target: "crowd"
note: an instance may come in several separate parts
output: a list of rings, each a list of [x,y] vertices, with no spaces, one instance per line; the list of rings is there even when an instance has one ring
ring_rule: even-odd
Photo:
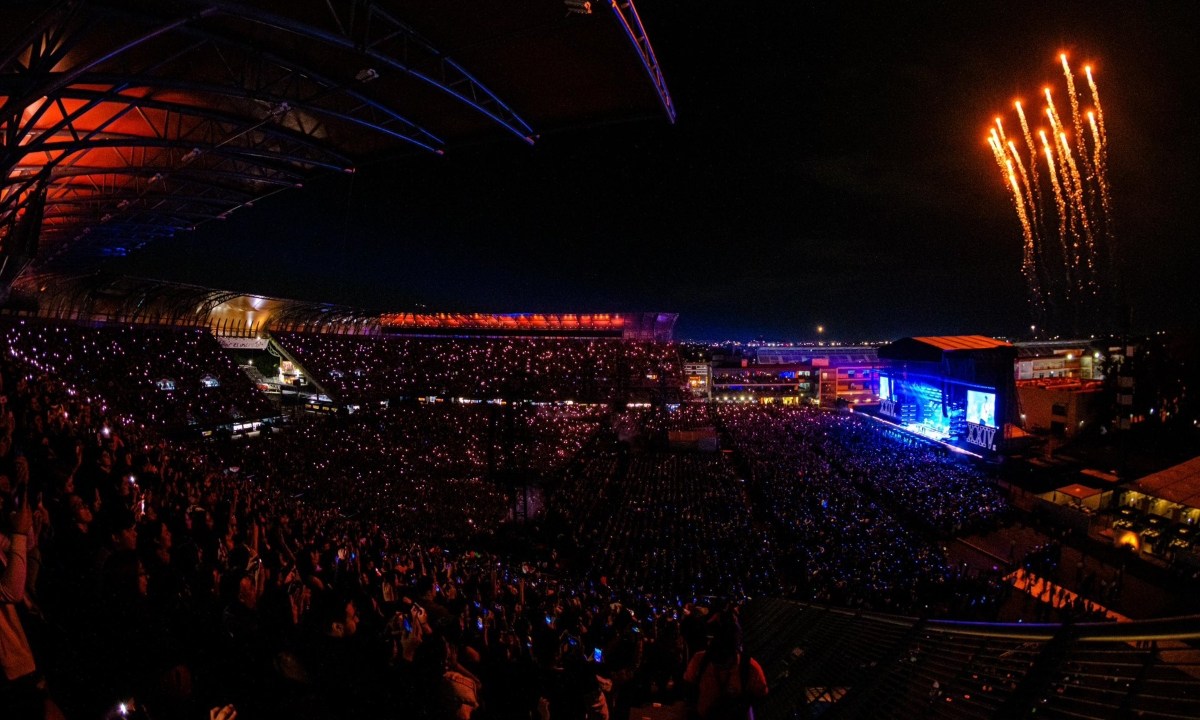
[[[681,366],[676,349],[673,345],[604,339],[518,338],[507,339],[423,338],[281,333],[275,338],[336,397],[349,403],[407,397],[432,396],[480,398],[519,398],[548,401],[609,402],[616,394],[638,386],[654,386],[662,377],[670,377],[677,387]]]
[[[6,717],[40,717],[48,703],[74,717],[198,717],[237,713],[242,717],[419,717],[570,718],[624,716],[635,700],[680,694],[685,670],[719,619],[729,620],[736,610],[694,604],[656,605],[649,594],[621,591],[575,577],[550,551],[519,559],[470,541],[481,530],[494,528],[505,511],[504,498],[480,479],[490,452],[477,445],[488,433],[490,406],[398,406],[375,415],[303,424],[250,441],[172,442],[121,416],[60,379],[10,355],[0,365],[0,391],[4,404],[0,467],[4,576],[0,700]],[[598,424],[593,412],[576,405],[518,408],[502,423],[511,426],[529,469],[550,473],[584,445]]]
[[[548,503],[555,547],[580,548],[573,566],[618,588],[648,594],[664,604],[714,594],[737,597],[779,595],[853,607],[990,620],[1012,589],[995,573],[981,575],[950,563],[941,543],[956,532],[998,520],[1006,505],[983,476],[933,449],[882,434],[855,417],[804,408],[684,405],[619,414],[611,423],[628,442],[599,442],[585,449],[567,471]],[[714,426],[725,428],[732,453],[665,452],[669,432]],[[921,482],[926,494],[948,493],[952,498],[927,498],[915,491]]]
[[[749,491],[771,527],[775,547],[791,549],[777,554],[774,573],[789,595],[840,605],[904,612],[929,612],[933,605],[943,610],[969,605],[990,584],[948,564],[939,542],[949,533],[998,519],[1006,504],[985,478],[929,445],[905,443],[868,426],[863,418],[802,407],[766,407],[721,405],[713,410],[747,464]]]
[[[886,501],[887,505],[914,521],[925,521],[940,533],[948,535],[981,528],[1000,519],[1008,508],[1002,493],[972,464],[962,461],[941,446],[884,431],[862,415],[829,413],[808,407],[748,408],[741,406],[722,406],[718,412],[740,444],[753,449],[750,454],[761,464],[767,457],[784,455],[783,460],[804,465],[819,464],[844,483],[863,489],[868,495]]]
[[[605,449],[578,463],[549,501],[554,522],[564,530],[561,546],[588,550],[582,564],[588,577],[602,578],[614,587],[631,589],[668,603],[704,596],[747,596],[749,590],[764,591],[770,586],[772,550],[767,534],[754,526],[750,499],[728,460],[718,454],[648,452],[633,454]]]
[[[866,608],[979,614],[995,592],[990,579],[971,578],[948,564],[935,538],[962,528],[962,518],[994,519],[1004,506],[974,472],[918,446],[906,447],[848,417],[808,410],[686,405],[624,410],[578,404],[399,402],[346,416],[306,419],[251,439],[167,440],[158,431],[172,418],[143,381],[170,373],[180,386],[196,376],[238,373],[224,358],[209,357],[204,338],[154,331],[64,332],[18,325],[0,365],[0,639],[0,707],[19,709],[7,717],[37,716],[48,698],[72,717],[99,717],[110,711],[157,718],[200,717],[233,705],[240,717],[621,718],[638,702],[679,698],[690,681],[712,674],[700,653],[714,636],[713,662],[735,646],[737,598],[775,594]],[[515,352],[510,342],[457,341],[461,352],[498,355],[470,372],[454,363],[424,373],[488,394],[505,361],[532,368],[530,351]],[[584,363],[582,341],[568,342],[559,358],[548,340],[537,363],[552,375],[531,386],[540,397],[573,395],[582,385],[567,365]],[[497,479],[539,482],[547,487],[547,516],[521,528],[505,522],[513,502]],[[669,451],[665,440],[672,431],[720,427],[734,452]],[[129,375],[122,380],[100,360],[127,358]],[[368,340],[333,337],[307,346],[329,348]],[[389,380],[372,369],[363,386],[377,389]],[[593,347],[606,367],[628,363]],[[631,356],[653,359],[660,350],[630,350]],[[183,349],[174,366],[159,355]],[[915,530],[909,515],[930,521]]]
[[[278,414],[273,404],[256,390],[246,375],[239,370],[209,332],[198,329],[163,328],[150,326],[87,326],[8,318],[0,328],[8,354],[43,373],[72,379],[84,395],[104,399],[115,410],[154,426],[177,429],[199,426],[206,427],[243,420],[264,418]]]
[[[509,502],[492,480],[500,473],[514,474],[523,483],[554,475],[589,439],[600,425],[601,410],[582,406],[514,406],[411,403],[343,417],[316,418],[253,442],[233,445],[223,450],[221,457],[250,481],[267,480],[272,487],[325,514],[326,523],[338,523],[344,518],[386,528],[412,542],[459,543],[481,533],[494,532],[509,513]]]

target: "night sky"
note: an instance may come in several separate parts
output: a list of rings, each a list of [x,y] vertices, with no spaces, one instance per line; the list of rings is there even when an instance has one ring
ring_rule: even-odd
[[[1014,122],[1012,99],[1034,100],[1047,83],[1059,97],[1066,92],[1056,55],[1064,50],[1080,75],[1085,61],[1094,65],[1108,128],[1110,180],[1135,329],[1194,327],[1200,203],[1200,10],[1193,3],[929,3],[916,10],[898,4],[776,3],[763,7],[641,0],[640,9],[679,111],[674,127],[660,113],[638,120],[576,128],[547,128],[535,148],[506,139],[451,149],[445,157],[413,157],[363,167],[356,175],[316,181],[174,241],[160,243],[109,269],[279,296],[345,303],[376,309],[514,311],[671,311],[681,313],[677,338],[814,340],[820,323],[828,337],[850,341],[920,334],[1017,334],[1027,330],[1019,225],[983,136],[997,113]]]

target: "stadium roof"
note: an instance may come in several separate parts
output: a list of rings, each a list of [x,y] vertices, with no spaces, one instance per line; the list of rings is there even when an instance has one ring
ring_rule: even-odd
[[[1142,478],[1133,483],[1132,489],[1147,495],[1164,499],[1187,507],[1200,508],[1200,457],[1198,457]]]
[[[364,164],[407,155],[450,153],[466,143],[501,141],[534,145],[542,132],[578,125],[664,115],[673,122],[675,110],[633,2],[588,5],[551,0],[535,3],[461,3],[409,0],[18,0],[6,3],[0,39],[0,125],[4,128],[0,191],[0,289],[31,262],[52,267],[88,265],[98,257],[120,255],[250,207],[266,196],[298,187],[319,173],[351,173]]]
[[[759,365],[806,364],[822,359],[833,367],[862,364],[873,364],[878,362],[877,348],[869,346],[832,346],[761,346],[756,349],[756,359]]]
[[[1000,353],[1006,356],[1015,357],[1016,352],[1012,345],[1005,341],[983,336],[971,335],[969,336],[930,336],[902,338],[879,349],[878,354],[881,359],[909,361],[932,362],[936,363],[948,358],[960,357],[977,359],[986,355],[994,355]]]

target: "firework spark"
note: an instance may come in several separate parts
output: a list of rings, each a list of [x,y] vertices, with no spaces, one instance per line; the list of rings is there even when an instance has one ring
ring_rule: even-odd
[[[986,137],[1020,222],[1024,249],[1021,273],[1026,277],[1035,321],[1073,331],[1105,320],[1106,295],[1114,286],[1115,248],[1107,170],[1107,140],[1098,91],[1091,66],[1084,67],[1094,109],[1082,109],[1075,85],[1075,78],[1065,54],[1059,54],[1070,108],[1070,121],[1059,114],[1050,86],[1043,88],[1045,104],[1041,117],[1050,127],[1034,129],[1020,101],[1014,103],[1025,147],[1005,136],[1003,119],[997,116]],[[1067,314],[1046,318],[1046,314],[1063,312]]]
[[[1030,159],[1028,182],[1031,197],[1030,202],[1031,208],[1038,208],[1041,203],[1041,193],[1036,159],[1039,155],[1020,100],[1014,102]],[[1031,213],[1031,219],[1034,225],[1035,235],[1040,233],[1040,218],[1038,213]],[[1019,156],[1014,147],[1012,151],[1014,156]]]
[[[1097,87],[1092,74],[1092,70],[1090,66],[1085,66],[1085,71],[1088,81],[1089,87],[1091,91],[1098,125],[1102,142],[1106,142],[1106,138],[1103,114],[1102,106],[1101,106]]]
[[[1005,158],[1005,165],[1016,210],[1023,229],[1024,241],[1022,271],[1028,282],[1032,302],[1037,307],[1044,301],[1036,269],[1035,246],[1033,230],[1022,198],[1022,194],[1013,167],[1012,161]]]
[[[1085,71],[1092,97],[1094,108],[1094,132],[1097,138],[1095,142],[1096,170],[1097,182],[1099,186],[1105,224],[1105,231],[1110,244],[1110,253],[1116,246],[1112,241],[1113,227],[1111,202],[1107,177],[1107,137],[1102,106],[1096,84],[1092,75],[1092,66],[1085,66]],[[1111,256],[1111,261],[1115,263],[1115,256]]]
[[[1072,281],[1074,274],[1068,244],[1068,217],[1063,189],[1058,177],[1056,168],[1054,152],[1048,142],[1044,131],[1040,131],[1040,137],[1044,150],[1051,184],[1056,202],[1059,222],[1058,229],[1059,248],[1064,265],[1063,270],[1063,276],[1066,299],[1070,300],[1074,285]]]
[[[1082,118],[1078,98],[1075,87],[1073,75],[1071,71],[1065,54],[1059,54],[1064,73],[1072,114],[1072,120],[1075,134],[1076,148],[1084,164],[1086,174],[1090,176],[1093,172],[1085,145]]]

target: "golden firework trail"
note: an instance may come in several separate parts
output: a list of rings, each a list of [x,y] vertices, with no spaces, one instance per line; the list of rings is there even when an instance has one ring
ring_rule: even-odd
[[[1031,183],[1031,177],[1027,172],[1025,165],[1013,141],[1009,140],[1007,144],[1009,154],[1018,171],[1024,191],[1024,199],[1027,205],[1026,210],[1029,222],[1033,225],[1032,232],[1036,237],[1040,223],[1037,211],[1038,205],[1033,191],[1034,189]]]
[[[1003,128],[998,123],[998,127],[992,128],[987,138],[998,166],[1008,179],[1008,185],[1013,203],[1022,225],[1025,240],[1022,266],[1024,274],[1029,278],[1032,288],[1036,288],[1035,262],[1033,256],[1035,250],[1034,235],[1027,211],[1024,196],[1014,170],[1013,160],[1006,155],[1002,139]],[[1035,302],[1040,301],[1040,293],[1035,290]],[[1025,175],[1024,166],[1020,164],[1022,177]],[[1010,140],[1007,144],[1009,148],[1013,148],[1013,144]],[[1015,160],[1020,163],[1019,155]]]
[[[1095,254],[1094,239],[1091,228],[1091,224],[1085,202],[1083,181],[1072,153],[1065,133],[1059,133],[1059,145],[1068,165],[1073,186],[1072,193],[1074,207],[1073,211],[1083,232],[1083,246],[1076,256],[1077,261],[1081,254],[1083,261],[1087,263],[1089,270],[1094,270],[1095,264]],[[1094,272],[1088,274],[1088,285],[1095,284]]]
[[[1060,235],[1065,231],[1061,227],[1065,227],[1066,211],[1062,190],[1058,178],[1054,158],[1054,152],[1049,144],[1044,130],[1040,132],[1040,137],[1043,147],[1051,182],[1053,188],[1060,220]]]
[[[1013,102],[1025,144],[1023,150],[1005,135],[1003,118],[996,117],[987,139],[1020,222],[1024,248],[1022,270],[1028,283],[1034,313],[1063,310],[1071,316],[1058,318],[1059,326],[1073,325],[1072,332],[1082,324],[1092,326],[1105,317],[1107,300],[1101,296],[1114,286],[1115,256],[1110,194],[1107,178],[1107,140],[1100,100],[1091,66],[1084,67],[1094,109],[1082,108],[1070,64],[1065,53],[1057,56],[1064,76],[1071,117],[1067,124],[1057,110],[1051,87],[1043,87],[1045,106],[1041,115],[1048,128],[1032,128],[1030,122],[1039,116],[1027,114],[1021,101]],[[1057,214],[1057,234],[1049,215]]]
[[[1094,111],[1089,111],[1087,114],[1092,135],[1094,150],[1094,161],[1098,168],[1101,149],[1100,136],[1096,118]]]
[[[1106,131],[1104,123],[1103,112],[1099,97],[1097,86],[1092,75],[1092,71],[1090,66],[1085,66],[1085,70],[1095,109],[1097,122],[1100,131],[1101,145],[1106,144]]]
[[[1015,101],[1014,105],[1017,111],[1020,123],[1026,143],[1031,154],[1035,154],[1036,150],[1025,114],[1022,105],[1020,101]]]
[[[1090,160],[1085,146],[1082,117],[1073,77],[1065,54],[1060,54],[1060,58],[1066,80],[1069,101],[1071,106],[1073,127],[1075,133],[1076,149],[1083,161],[1086,175],[1092,175],[1092,170]]]
[[[990,147],[992,148],[994,157],[1001,172],[1005,172],[1004,158],[1004,154],[1001,148],[998,135],[993,128],[987,139]]]
[[[1049,119],[1051,125],[1051,129],[1056,135],[1061,131],[1061,122],[1058,114],[1052,99],[1050,88],[1045,88],[1044,92],[1047,102],[1046,113]]]
[[[1093,156],[1093,163],[1105,218],[1105,228],[1107,232],[1110,212],[1110,201],[1108,195],[1108,189],[1106,177],[1106,164],[1103,152],[1102,134],[1099,129],[1095,113],[1090,110],[1087,114],[1092,135],[1094,151]]]
[[[1080,253],[1080,221],[1076,200],[1076,183],[1079,174],[1072,172],[1073,162],[1069,162],[1070,158],[1070,150],[1065,144],[1065,136],[1059,127],[1052,122],[1053,141],[1052,145],[1059,170],[1060,183],[1065,204],[1065,221],[1067,234],[1064,239],[1068,250],[1064,260],[1072,270],[1078,264]],[[1053,113],[1048,110],[1048,115],[1054,117]]]
[[[1007,144],[1008,149],[1012,159],[1015,163],[1025,189],[1025,194],[1030,204],[1033,203],[1030,185],[1030,179],[1026,171],[1025,166],[1011,139]]]
[[[1001,118],[996,116],[995,120],[996,128],[998,131],[998,138],[1002,145],[1007,144],[1008,140],[1005,134]]]
[[[1033,230],[1025,206],[1012,161],[1005,157],[1003,159],[1015,208],[1022,226],[1024,238],[1024,243],[1022,265],[1022,273],[1028,282],[1031,300],[1037,308],[1043,304],[1044,300],[1036,270],[1035,247]],[[997,144],[994,149],[1003,152]]]
[[[1064,276],[1067,281],[1067,296],[1069,299],[1073,286],[1071,279],[1073,274],[1071,265],[1067,234],[1067,210],[1063,191],[1058,176],[1055,164],[1054,153],[1046,137],[1045,131],[1040,131],[1040,137],[1044,150],[1051,184],[1056,202],[1059,220],[1058,236],[1061,254],[1064,260]]]
[[[1041,203],[1041,196],[1037,164],[1038,152],[1020,100],[1014,102],[1030,159],[1029,168],[1029,178],[1028,182],[1031,192],[1030,202],[1032,210],[1032,220],[1034,225],[1035,235],[1040,232],[1040,228],[1042,224]],[[1015,149],[1012,154],[1017,155]]]
[[[1026,239],[1026,252],[1031,254],[1033,247],[1033,242],[1032,231],[1026,214],[1022,196],[1014,169],[1012,161],[1006,158],[1004,162],[1014,200],[1014,203],[1023,227]]]
[[[1012,165],[1010,160],[1008,159],[1002,146],[1000,136],[996,128],[992,128],[986,140],[993,151],[993,155],[999,169],[1005,177],[1009,177],[1012,173]],[[1010,182],[1008,188],[1012,196],[1013,202],[1019,206],[1023,203],[1020,190],[1015,188]],[[1020,206],[1017,210],[1019,217],[1023,215],[1024,211]]]
[[[1085,71],[1092,97],[1094,108],[1094,116],[1093,125],[1096,138],[1095,145],[1095,153],[1098,159],[1096,163],[1096,174],[1105,221],[1105,232],[1108,236],[1110,248],[1115,246],[1112,237],[1112,209],[1107,178],[1107,138],[1102,107],[1100,101],[1098,90],[1092,74],[1092,66],[1085,66]]]

